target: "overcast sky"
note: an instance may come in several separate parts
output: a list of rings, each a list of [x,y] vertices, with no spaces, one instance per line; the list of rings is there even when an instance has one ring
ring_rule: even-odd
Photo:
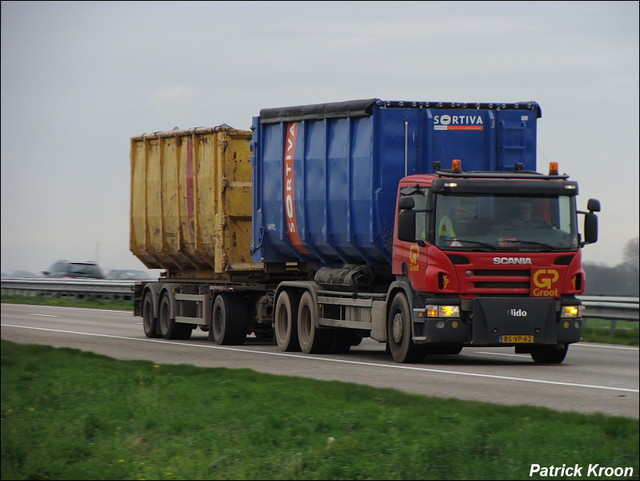
[[[1,265],[3,274],[19,269],[39,273],[57,260],[97,260],[105,268],[145,268],[129,251],[129,137],[147,132],[227,124],[246,130],[261,108],[369,98],[392,100],[491,102],[538,101],[543,111],[538,123],[538,168],[546,172],[550,160],[559,162],[561,170],[580,182],[579,208],[584,209],[590,196],[602,200],[599,243],[584,248],[583,260],[614,266],[622,262],[625,244],[638,235],[639,132],[638,117],[639,2],[143,2],[1,2]]]

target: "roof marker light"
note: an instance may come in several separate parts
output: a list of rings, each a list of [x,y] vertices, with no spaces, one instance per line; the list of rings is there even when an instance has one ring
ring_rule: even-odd
[[[558,163],[556,162],[550,162],[549,167],[549,175],[558,175],[559,170],[558,169]]]

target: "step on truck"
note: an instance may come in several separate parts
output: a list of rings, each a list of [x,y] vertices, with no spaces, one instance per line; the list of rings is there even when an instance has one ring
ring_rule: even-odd
[[[598,199],[589,199],[585,211],[577,210],[578,184],[551,162],[547,173],[536,171],[536,126],[542,110],[536,102],[502,103],[401,102],[367,99],[342,102],[264,109],[252,121],[251,132],[223,126],[145,134],[131,138],[131,188],[130,251],[149,268],[164,270],[158,281],[135,283],[135,315],[142,316],[145,335],[170,339],[188,339],[196,327],[208,333],[209,339],[219,344],[243,344],[249,335],[273,339],[280,350],[310,353],[345,353],[367,336],[383,344],[396,362],[419,362],[432,355],[459,353],[465,346],[505,346],[530,355],[535,363],[561,363],[570,344],[580,341],[583,322],[580,299],[586,281],[581,262],[581,248],[597,240]]]

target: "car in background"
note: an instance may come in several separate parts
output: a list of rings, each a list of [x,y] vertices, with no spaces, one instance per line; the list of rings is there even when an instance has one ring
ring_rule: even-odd
[[[151,280],[156,279],[150,273],[143,271],[139,270],[123,269],[114,269],[107,274],[106,279],[115,280]]]
[[[71,262],[63,260],[55,263],[46,271],[41,272],[48,278],[74,278],[97,279],[104,279],[105,277],[104,273],[99,265],[94,262]]]

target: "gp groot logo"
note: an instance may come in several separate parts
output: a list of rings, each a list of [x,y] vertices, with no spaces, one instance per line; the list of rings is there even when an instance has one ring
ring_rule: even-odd
[[[532,286],[531,295],[534,297],[559,297],[559,282],[558,284],[559,276],[558,271],[554,269],[538,269],[532,272]]]
[[[419,267],[418,262],[420,252],[419,250],[419,246],[415,244],[410,247],[409,255],[410,267],[410,271],[415,272],[419,271]]]

